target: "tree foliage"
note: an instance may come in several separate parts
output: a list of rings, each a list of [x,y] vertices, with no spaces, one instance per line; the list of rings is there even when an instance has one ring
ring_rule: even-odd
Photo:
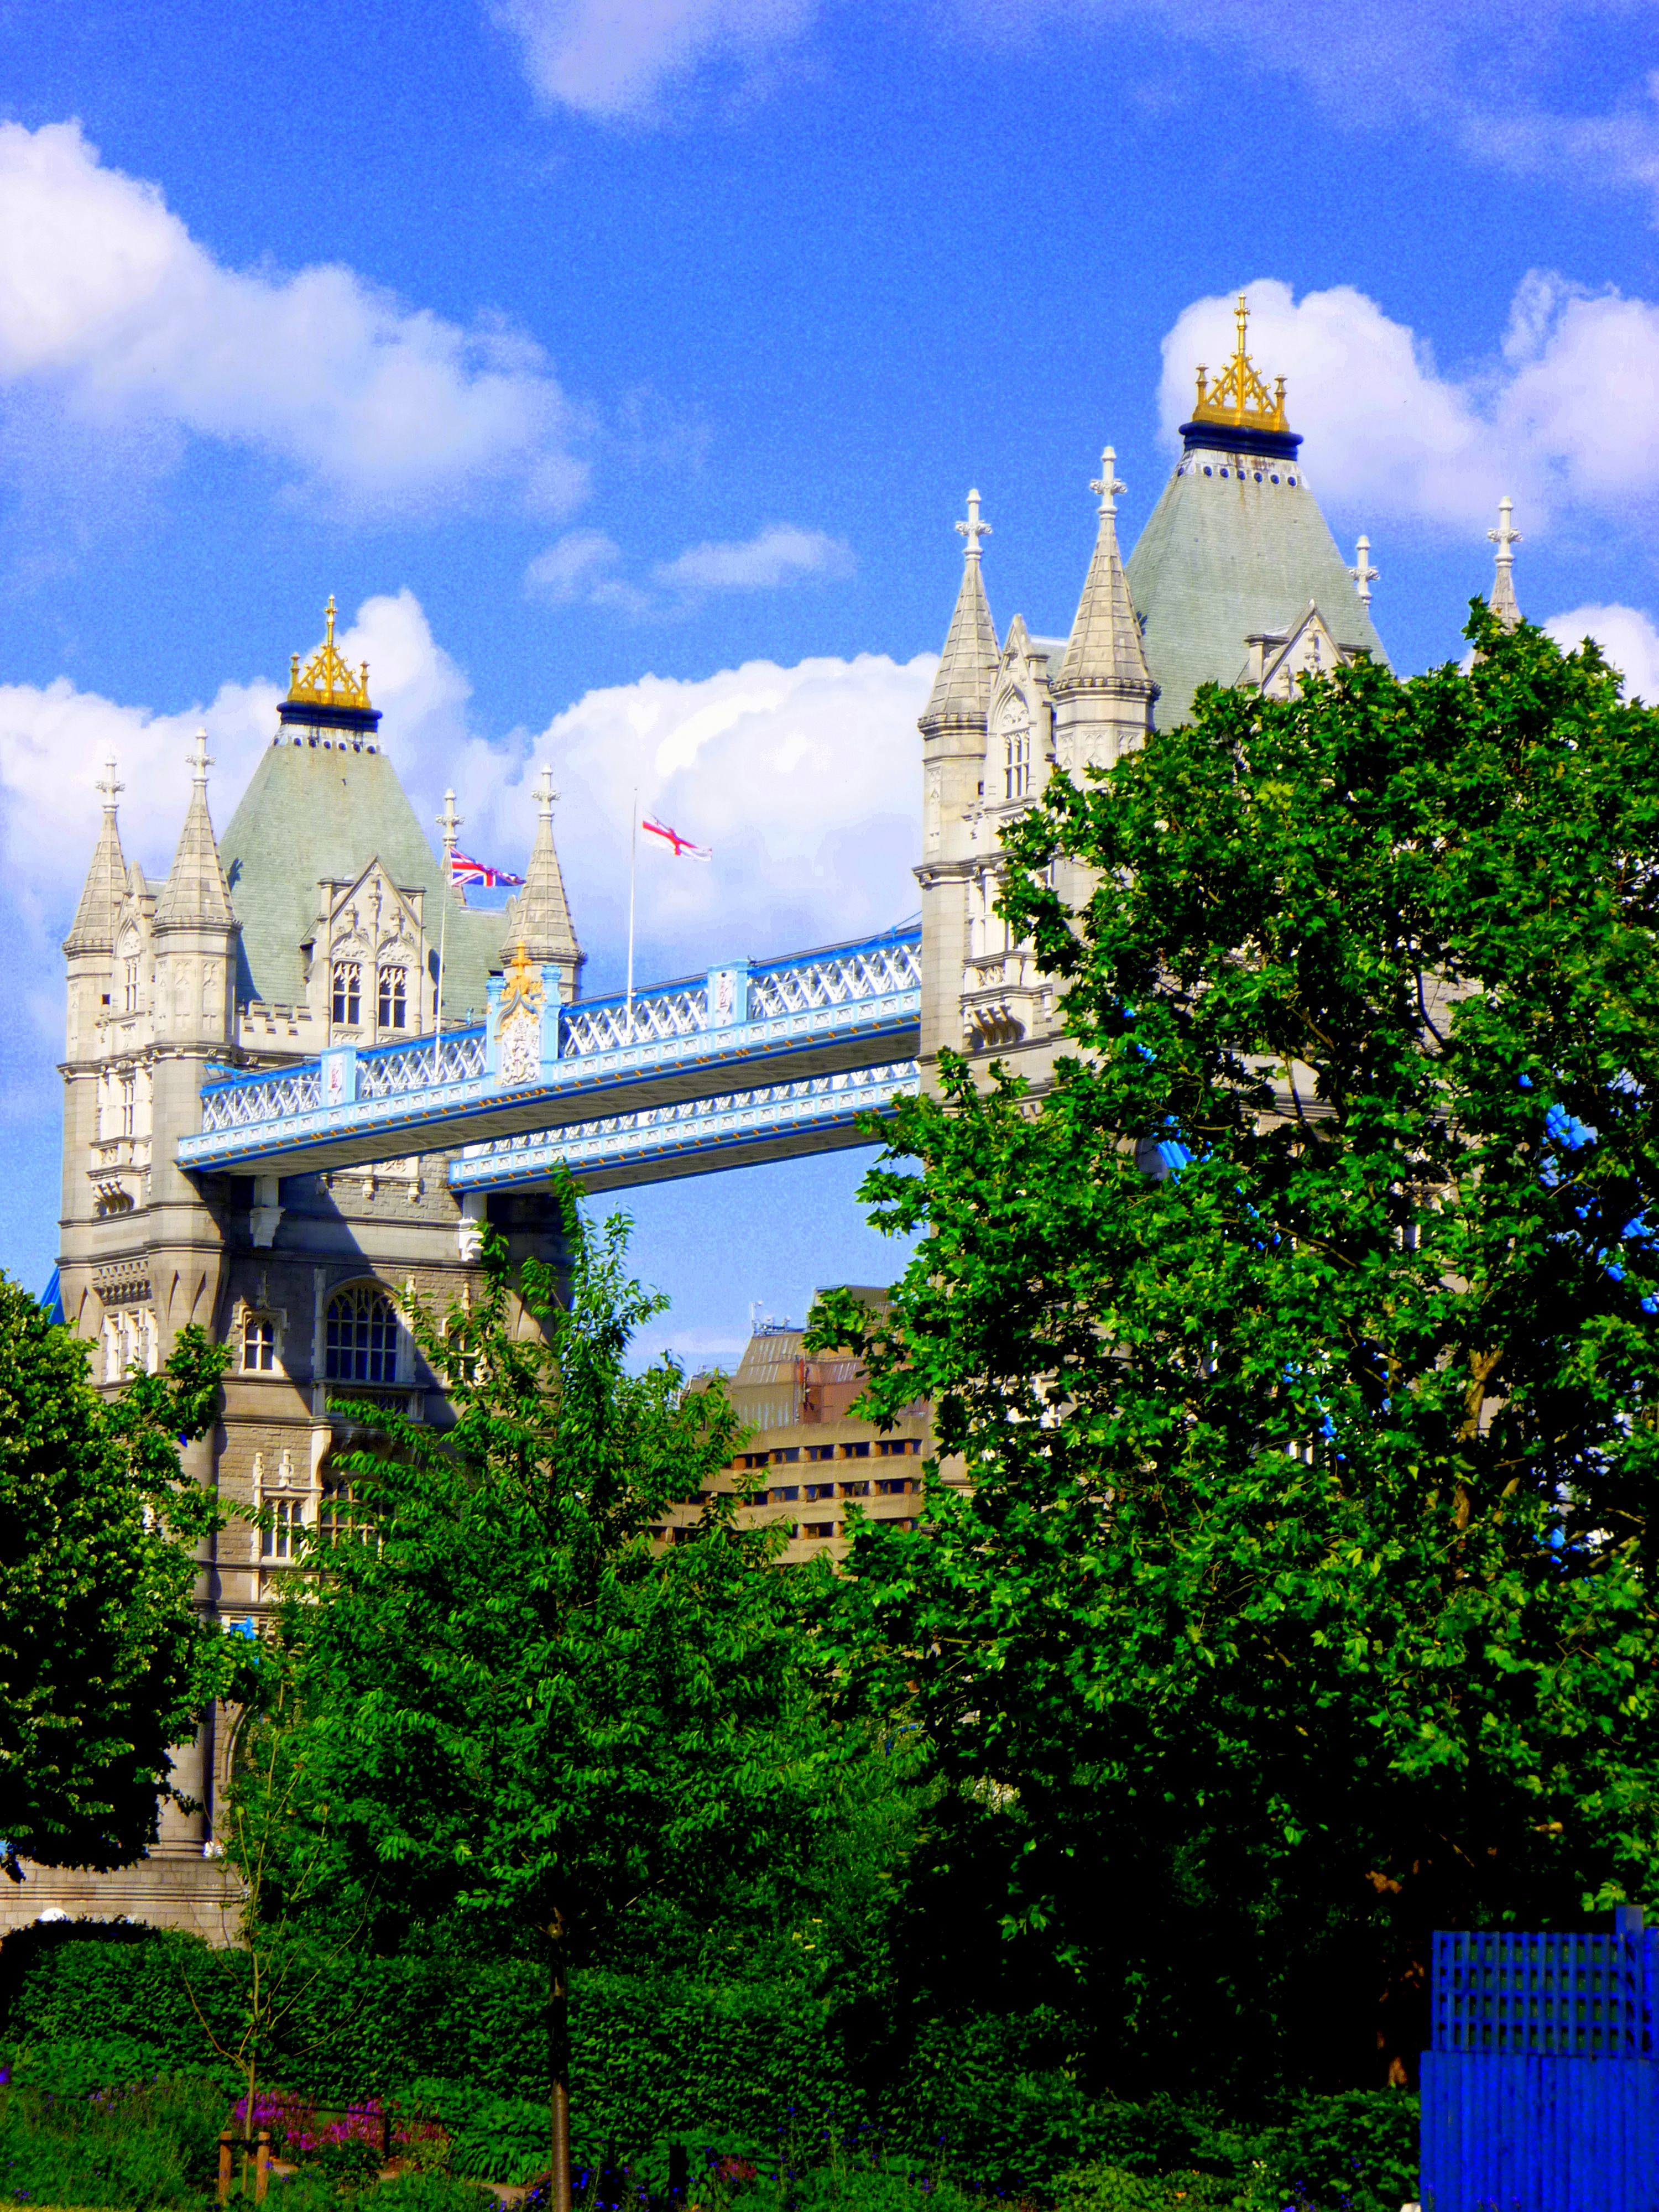
[[[1061,775],[1006,839],[1005,911],[1064,986],[1069,1054],[1040,1103],[946,1058],[940,1096],[907,1107],[865,1192],[889,1227],[927,1235],[884,1324],[842,1298],[818,1319],[823,1339],[864,1342],[878,1410],[930,1394],[942,1459],[958,1455],[968,1486],[930,1480],[931,1535],[860,1542],[849,1662],[877,1702],[913,1710],[951,1775],[1013,1824],[1009,1924],[1039,1923],[1066,1892],[1133,1862],[1249,1895],[1293,1894],[1304,1917],[1381,1908],[1419,1963],[1425,1927],[1522,1916],[1530,1925],[1659,1892],[1659,1642],[1652,1590],[1659,1527],[1659,714],[1627,700],[1592,644],[1568,656],[1531,628],[1508,635],[1476,604],[1474,663],[1402,683],[1370,664],[1305,682],[1291,701],[1206,690],[1192,720],[1079,789]],[[1053,889],[1057,855],[1083,863],[1091,893],[1074,914]],[[1379,2038],[1395,2057],[1416,2048],[1404,2019]]]
[[[626,1220],[590,1228],[566,1189],[571,1271],[567,1296],[548,1267],[526,1261],[515,1298],[501,1240],[486,1240],[482,1290],[469,1309],[410,1318],[457,1417],[443,1433],[360,1408],[379,1433],[349,1460],[357,1525],[312,1554],[318,1577],[289,1595],[282,1630],[294,1659],[299,1720],[283,1738],[299,1786],[299,1842],[318,1838],[342,1903],[406,1928],[442,1922],[487,1943],[533,1934],[547,1957],[554,2188],[568,2187],[568,1969],[638,1899],[689,1887],[763,1854],[813,1814],[817,1774],[831,1753],[815,1722],[799,1590],[775,1569],[772,1539],[742,1528],[708,1486],[731,1457],[737,1423],[722,1393],[687,1393],[671,1360],[628,1372],[629,1340],[664,1303],[626,1278]],[[709,1498],[692,1540],[663,1548],[654,1541],[671,1498]]]
[[[162,1375],[133,1374],[118,1396],[103,1399],[88,1378],[88,1346],[17,1285],[0,1276],[0,1854],[16,1879],[19,1859],[109,1869],[136,1859],[155,1838],[159,1798],[169,1795],[167,1748],[188,1737],[228,1677],[223,1641],[192,1604],[195,1545],[221,1523],[216,1500],[181,1474],[178,1444],[200,1435],[212,1420],[226,1355],[194,1327],[184,1330]]]

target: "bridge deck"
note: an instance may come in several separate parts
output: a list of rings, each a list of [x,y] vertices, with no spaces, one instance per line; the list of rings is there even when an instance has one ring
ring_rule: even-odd
[[[757,1158],[859,1141],[850,1115],[875,1103],[866,1089],[857,1110],[830,1104],[836,1079],[909,1062],[919,1047],[920,936],[911,930],[752,968],[741,964],[636,994],[630,1011],[620,997],[546,1010],[540,1067],[523,1079],[507,1080],[495,1070],[498,1010],[479,1028],[360,1052],[343,1048],[311,1060],[226,1079],[203,1087],[203,1129],[179,1145],[179,1165],[193,1170],[264,1175],[326,1170],[412,1154],[472,1148],[470,1157],[507,1160],[492,1149],[507,1140],[544,1137],[555,1146],[594,1144],[604,1128],[606,1183],[629,1179],[631,1143],[659,1174],[698,1171],[668,1160],[690,1156],[689,1123],[677,1139],[665,1136],[671,1117],[717,1099],[722,1106],[691,1117],[715,1152],[738,1145],[733,1112],[750,1112],[751,1124],[738,1150]],[[814,1085],[825,1085],[810,1113],[801,1103]]]

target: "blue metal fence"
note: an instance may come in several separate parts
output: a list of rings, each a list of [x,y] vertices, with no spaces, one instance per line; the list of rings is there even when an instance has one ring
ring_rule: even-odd
[[[1659,2064],[1656,2063],[1654,2013],[1659,1987],[1658,1930],[1645,1929],[1639,1909],[1620,1908],[1612,1933],[1595,1935],[1449,1933],[1434,1936],[1432,2047],[1422,2056],[1421,2197],[1425,2212],[1659,2212]]]

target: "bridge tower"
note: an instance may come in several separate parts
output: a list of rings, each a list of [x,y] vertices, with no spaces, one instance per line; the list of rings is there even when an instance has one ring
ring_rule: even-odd
[[[216,1429],[187,1451],[186,1469],[231,1508],[269,1510],[270,1530],[235,1519],[202,1554],[197,1603],[226,1627],[255,1627],[299,1549],[299,1530],[340,1509],[334,1455],[352,1428],[337,1409],[341,1394],[391,1403],[439,1426],[451,1415],[404,1321],[411,1293],[441,1308],[465,1294],[484,1201],[465,1210],[449,1187],[442,1153],[374,1161],[337,1172],[283,1175],[187,1172],[176,1164],[179,1141],[200,1131],[202,1083],[225,1066],[279,1073],[326,1047],[395,1050],[433,1032],[441,994],[446,1029],[486,1003],[491,972],[501,966],[502,914],[467,908],[424,835],[383,746],[364,669],[349,669],[336,647],[331,601],[325,640],[303,666],[295,654],[276,729],[222,839],[209,812],[207,739],[198,732],[182,828],[167,881],[155,894],[121,849],[115,764],[106,774],[101,830],[68,939],[64,1164],[58,1279],[66,1321],[86,1340],[95,1381],[112,1390],[134,1364],[155,1370],[188,1322],[197,1322],[233,1352]],[[142,1862],[109,1875],[27,1865],[23,1886],[0,1885],[0,1933],[52,1907],[191,1928],[219,1942],[235,1933],[211,1843],[226,1731],[211,1724],[173,1753],[173,1781],[204,1808],[191,1816],[164,1808],[156,1844]],[[529,878],[507,930],[556,969],[563,997],[574,998],[582,963],[553,842],[551,789],[544,793]],[[545,1191],[492,1195],[487,1207],[515,1254],[558,1258],[561,1227]]]

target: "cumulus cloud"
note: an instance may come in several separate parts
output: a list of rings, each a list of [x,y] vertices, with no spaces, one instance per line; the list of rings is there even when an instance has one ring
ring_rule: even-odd
[[[1659,706],[1659,628],[1645,611],[1618,604],[1583,606],[1547,619],[1541,627],[1565,649],[1576,648],[1587,636],[1594,638],[1607,659],[1625,676],[1626,696]]]
[[[580,603],[612,607],[634,615],[668,611],[714,592],[775,589],[809,580],[849,576],[855,572],[854,557],[846,543],[817,531],[783,524],[767,526],[749,540],[702,543],[650,569],[650,580],[666,599],[653,596],[620,573],[623,554],[614,540],[596,529],[569,531],[528,565],[524,580],[527,594],[556,604]]]
[[[1533,270],[1516,291],[1508,329],[1487,361],[1460,375],[1442,374],[1429,343],[1361,292],[1346,285],[1297,297],[1283,280],[1259,279],[1249,285],[1250,352],[1259,368],[1287,376],[1287,415],[1306,440],[1310,479],[1320,491],[1373,514],[1465,529],[1488,518],[1506,491],[1537,518],[1569,504],[1623,511],[1659,501],[1659,307],[1608,290],[1593,294],[1552,272]],[[1163,431],[1171,442],[1193,407],[1196,363],[1215,369],[1234,352],[1233,295],[1200,299],[1184,310],[1164,340],[1159,404]]]
[[[1596,18],[1642,22],[1645,0],[1529,0],[1526,8],[1495,12],[1480,0],[1359,0],[1339,11],[1315,0],[910,0],[908,14],[920,24],[994,47],[1048,31],[1094,36],[1124,28],[1152,32],[1155,43],[1131,52],[1115,40],[1114,69],[1127,71],[1126,94],[1157,99],[1164,80],[1200,58],[1294,82],[1340,125],[1366,129],[1410,122],[1430,126],[1477,161],[1518,174],[1590,180],[1659,195],[1659,71],[1607,85],[1604,44],[1586,68],[1581,42]],[[851,0],[489,0],[491,15],[520,41],[529,81],[544,101],[611,122],[665,121],[700,76],[723,72],[750,91],[764,87],[822,15],[852,20]],[[1586,82],[1608,95],[1585,110]]]
[[[763,77],[771,57],[799,35],[817,14],[816,0],[493,0],[490,12],[521,44],[526,74],[542,99],[602,119],[640,122],[665,117],[664,93],[712,65],[723,65],[747,86]]]
[[[854,573],[854,559],[848,544],[823,532],[786,525],[764,527],[752,539],[738,542],[707,542],[688,549],[673,560],[653,569],[653,580],[666,586],[696,592],[726,590],[769,589],[813,576],[846,576]]]
[[[48,392],[79,424],[112,430],[161,429],[245,447],[270,457],[295,487],[354,511],[428,507],[507,484],[531,506],[557,513],[581,495],[586,474],[571,450],[578,423],[540,348],[505,326],[484,323],[469,329],[399,301],[344,266],[319,265],[289,273],[228,270],[196,241],[155,185],[106,167],[76,124],[0,125],[0,381],[33,394]]]

